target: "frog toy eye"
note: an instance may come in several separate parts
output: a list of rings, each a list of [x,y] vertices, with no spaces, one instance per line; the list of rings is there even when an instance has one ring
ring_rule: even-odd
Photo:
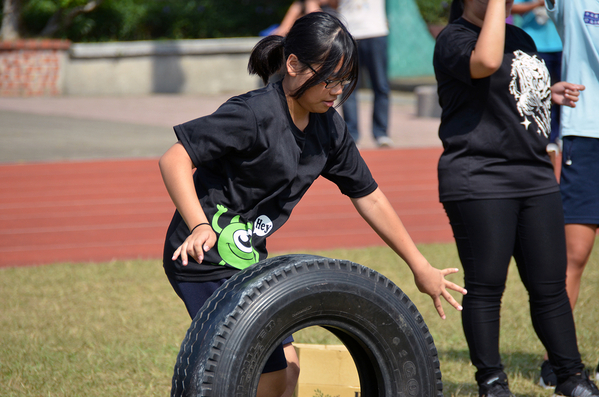
[[[233,233],[233,241],[236,247],[241,251],[247,253],[251,253],[253,249],[251,242],[251,238],[252,230],[238,230]]]
[[[220,265],[229,265],[238,269],[243,269],[257,262],[259,258],[259,254],[254,248],[252,244],[253,226],[252,222],[244,223],[240,221],[240,216],[233,217],[228,225],[220,227],[218,222],[222,214],[226,213],[228,209],[222,205],[218,205],[218,212],[214,217],[212,222],[214,231],[218,233],[217,248],[219,254],[222,259]]]

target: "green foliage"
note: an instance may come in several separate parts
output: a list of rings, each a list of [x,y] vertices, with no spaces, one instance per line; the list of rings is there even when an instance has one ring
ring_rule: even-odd
[[[329,394],[325,395],[323,393],[320,389],[315,389],[313,397],[333,397]],[[334,397],[339,397],[339,395],[335,396]]]
[[[70,26],[61,29],[55,36],[78,42],[112,41],[233,37],[257,36],[261,30],[281,21],[290,3],[288,0],[237,0],[233,1],[211,0],[105,0],[96,10],[76,16]],[[87,0],[29,0],[24,3],[22,14],[23,28],[27,36],[35,36],[40,33],[51,16],[61,8],[67,11],[77,5],[85,4]]]
[[[55,34],[55,38],[62,38],[77,42],[123,41],[136,40],[213,38],[257,36],[260,31],[280,22],[292,0],[235,0],[231,1],[215,0],[105,0],[98,8],[89,13],[82,13],[75,17],[70,26],[63,27]],[[66,13],[74,7],[86,4],[88,0],[23,0],[22,13],[22,32],[25,37],[35,37],[40,34],[52,16],[61,9]],[[450,0],[415,0],[426,24],[446,24],[449,12]]]
[[[418,7],[423,18],[427,24],[438,24],[443,25],[447,23],[450,8],[451,0],[416,0]]]

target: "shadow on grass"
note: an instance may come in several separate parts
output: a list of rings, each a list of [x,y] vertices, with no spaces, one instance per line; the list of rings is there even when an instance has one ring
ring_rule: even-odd
[[[466,349],[438,350],[441,365],[441,369],[443,377],[443,393],[446,397],[457,396],[478,396],[478,388],[474,378],[474,374],[476,370],[470,363],[469,351]],[[502,352],[501,356],[504,370],[507,374],[511,386],[514,381],[537,384],[540,371],[540,365],[542,361],[542,356],[536,353],[516,351],[517,352]],[[538,393],[518,393],[519,397],[529,397],[538,396]],[[470,367],[468,371],[472,376],[468,379],[464,379],[464,367]],[[452,373],[452,371],[460,371],[463,373],[458,374]]]

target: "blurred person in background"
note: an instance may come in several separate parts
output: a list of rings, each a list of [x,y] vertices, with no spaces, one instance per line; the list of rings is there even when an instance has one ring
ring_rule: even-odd
[[[320,11],[331,12],[337,7],[338,0],[296,0],[291,5],[285,15],[280,25],[269,34],[275,35],[286,36],[295,21],[302,16],[312,12]]]
[[[341,19],[347,26],[350,32],[358,42],[359,60],[361,72],[367,70],[373,95],[372,126],[372,134],[378,147],[393,147],[393,140],[388,136],[390,87],[388,79],[388,26],[385,0],[339,0],[337,11]],[[355,90],[343,105],[343,116],[351,136],[356,142],[360,141],[357,93]]]

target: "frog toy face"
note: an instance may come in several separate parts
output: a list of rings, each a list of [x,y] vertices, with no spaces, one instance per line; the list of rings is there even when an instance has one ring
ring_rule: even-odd
[[[260,257],[252,245],[252,235],[253,225],[251,221],[246,224],[240,222],[240,216],[236,216],[231,219],[230,223],[223,228],[219,226],[218,221],[221,215],[229,210],[221,205],[217,205],[218,211],[213,218],[212,222],[212,226],[215,232],[219,234],[217,242],[217,249],[220,256],[222,258],[221,265],[227,264],[239,269],[243,269],[257,262]]]

